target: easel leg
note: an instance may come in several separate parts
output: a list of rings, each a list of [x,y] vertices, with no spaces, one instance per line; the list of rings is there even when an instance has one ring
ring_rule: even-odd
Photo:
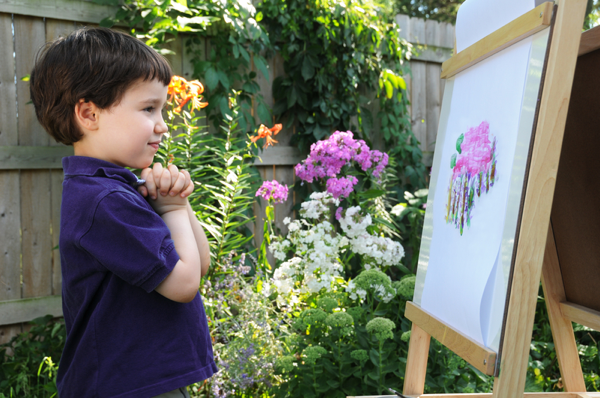
[[[542,284],[554,343],[565,391],[570,392],[582,392],[586,391],[581,365],[571,321],[563,316],[560,307],[560,303],[566,301],[566,297],[553,232],[551,224],[549,227],[542,271]]]
[[[423,394],[426,374],[427,363],[431,336],[422,329],[413,323],[411,331],[407,361],[403,392],[404,395],[419,396]]]

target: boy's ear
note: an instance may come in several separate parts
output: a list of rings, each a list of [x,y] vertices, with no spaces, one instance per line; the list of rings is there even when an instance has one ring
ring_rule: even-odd
[[[81,98],[75,106],[74,115],[76,123],[83,129],[92,131],[98,129],[98,123],[100,110],[92,101],[86,102]]]

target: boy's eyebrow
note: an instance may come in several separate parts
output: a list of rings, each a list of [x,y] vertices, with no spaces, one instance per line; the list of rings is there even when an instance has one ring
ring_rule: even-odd
[[[167,100],[166,96],[165,98],[150,98],[140,101],[143,103],[159,104],[163,102],[163,101],[166,102]]]

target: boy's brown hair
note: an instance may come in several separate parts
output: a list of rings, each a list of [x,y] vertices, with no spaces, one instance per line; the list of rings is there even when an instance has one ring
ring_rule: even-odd
[[[101,109],[106,109],[118,103],[127,89],[138,80],[149,81],[156,79],[166,85],[170,82],[172,74],[171,68],[165,58],[139,40],[125,33],[105,28],[84,28],[73,32],[65,38],[60,38],[48,44],[39,51],[34,68],[30,76],[30,94],[39,122],[56,141],[69,145],[81,139],[82,135],[75,121],[74,114],[75,105],[83,98],[86,102],[92,102]]]

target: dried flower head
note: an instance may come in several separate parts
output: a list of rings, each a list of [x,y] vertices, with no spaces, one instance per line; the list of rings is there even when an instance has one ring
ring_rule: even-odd
[[[327,350],[324,348],[320,346],[311,346],[306,348],[305,348],[303,352],[303,357],[306,363],[310,365],[314,365],[315,364],[317,359],[321,358],[323,355],[327,354]]]
[[[378,340],[382,341],[393,338],[393,334],[392,330],[397,326],[389,319],[381,317],[376,317],[367,323],[366,328],[367,332],[375,335]]]
[[[334,309],[338,307],[338,303],[335,299],[328,297],[322,297],[317,300],[317,306],[327,312],[331,313]]]
[[[413,298],[415,287],[416,280],[416,276],[412,275],[413,276],[408,276],[403,278],[402,280],[393,282],[392,286],[396,291],[398,295],[404,299],[408,300]]]
[[[351,315],[344,312],[338,312],[331,314],[325,319],[325,323],[332,329],[338,329],[341,336],[350,336],[354,331],[354,321]]]

